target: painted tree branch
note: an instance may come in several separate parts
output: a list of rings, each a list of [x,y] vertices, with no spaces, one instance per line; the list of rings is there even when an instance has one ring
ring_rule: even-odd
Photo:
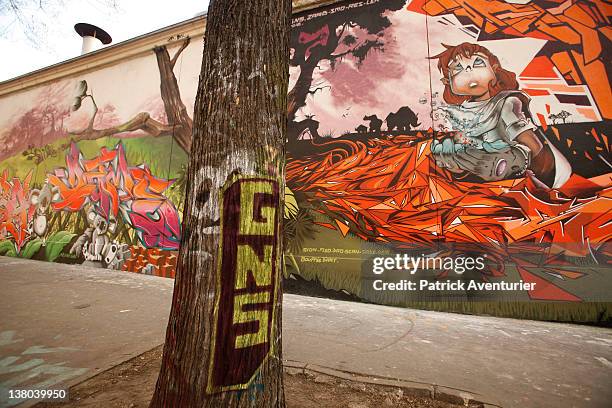
[[[291,66],[300,67],[300,74],[294,86],[288,94],[288,104],[287,119],[290,124],[294,124],[297,112],[306,105],[306,99],[310,93],[311,86],[314,71],[322,61],[329,61],[333,64],[342,61],[343,57],[354,56],[360,63],[364,60],[371,49],[381,49],[384,45],[381,38],[374,40],[368,39],[360,46],[334,55],[341,42],[350,47],[357,38],[346,41],[348,37],[354,35],[347,29],[359,27],[366,32],[358,35],[378,35],[392,24],[385,13],[391,10],[398,10],[405,6],[406,0],[379,0],[356,10],[334,14],[333,16],[325,19],[314,19],[293,32],[293,55],[290,61]],[[315,37],[316,44],[300,41],[300,35],[307,34],[311,36],[327,28],[328,36],[325,41],[321,41],[322,37]]]
[[[174,126],[174,139],[185,152],[189,153],[191,149],[191,140],[193,125],[193,120],[189,115],[185,106],[182,101],[176,77],[173,71],[174,66],[179,56],[185,50],[191,40],[188,37],[183,43],[179,49],[171,59],[166,46],[161,46],[154,49],[157,59],[160,76],[160,88],[162,101],[163,101],[169,126]]]
[[[141,130],[154,137],[165,136],[172,136],[173,132],[177,129],[171,125],[166,125],[151,118],[149,113],[141,112],[128,121],[120,125],[115,126],[103,129],[95,129],[92,127],[88,127],[80,131],[69,132],[69,134],[77,140],[95,140],[104,137],[113,136],[117,136],[123,133]]]
[[[114,126],[102,129],[94,129],[94,123],[99,110],[92,93],[86,95],[83,99],[89,98],[93,106],[93,113],[86,128],[80,131],[69,131],[69,133],[75,140],[94,140],[105,137],[112,136],[117,136],[123,133],[132,132],[141,130],[154,137],[165,136],[172,136],[177,127],[166,125],[150,117],[149,113],[143,112],[139,113],[129,120],[119,125]]]
[[[68,131],[77,140],[94,140],[99,138],[111,136],[120,137],[125,133],[141,130],[154,137],[167,136],[173,136],[177,143],[186,153],[190,153],[191,137],[193,123],[181,98],[177,80],[173,70],[178,58],[190,43],[190,39],[186,38],[171,60],[166,46],[157,47],[154,49],[157,59],[160,76],[161,95],[168,121],[168,125],[153,119],[147,111],[139,113],[126,122],[119,125],[101,129],[94,129],[94,123],[98,111],[98,107],[92,94],[85,95],[93,102],[93,113],[86,128],[80,131]]]
[[[294,121],[298,110],[306,105],[306,98],[310,89],[315,68],[318,66],[319,60],[313,60],[311,63],[309,59],[308,63],[304,64],[300,73],[300,75],[293,88],[288,92],[288,102],[287,119],[290,123]]]
[[[37,137],[45,130],[42,121],[37,117],[39,109],[35,108],[24,114],[9,132],[16,135],[13,142],[0,147],[0,160],[23,150],[27,146],[38,147],[51,143],[66,136],[66,132],[77,140],[92,140],[102,137],[113,136],[119,138],[136,137],[128,134],[137,130],[141,130],[154,137],[165,136],[172,136],[179,146],[189,155],[190,150],[193,121],[181,99],[178,83],[173,69],[179,57],[189,44],[190,39],[186,38],[171,59],[166,46],[154,48],[160,74],[160,83],[161,97],[163,102],[168,124],[152,119],[149,113],[141,112],[122,124],[102,129],[95,129],[94,125],[98,112],[98,108],[91,93],[83,96],[92,100],[93,106],[93,112],[85,129],[74,131],[63,127],[64,120],[69,114],[69,110],[58,112],[57,119],[61,121],[58,127],[55,123],[56,116],[51,112],[52,131],[43,133],[43,137]],[[32,123],[41,129],[36,129],[36,137],[29,136],[28,129],[32,129]],[[55,102],[45,109],[56,109],[59,103]],[[80,99],[76,110],[80,107]],[[51,93],[52,87],[47,88]]]
[[[181,53],[186,49],[190,42],[190,38],[188,37],[182,44],[178,51],[176,52],[174,56],[171,60],[171,68],[173,69]]]
[[[369,49],[383,46],[382,42],[367,40],[341,53],[335,54],[330,55],[330,59],[333,60],[340,59],[348,55],[352,55],[357,57],[357,53],[365,49]],[[365,53],[367,56],[367,51]]]
[[[90,98],[92,102],[94,110],[91,118],[90,119],[87,129],[92,130],[93,130],[95,118],[99,110],[92,93],[86,95],[86,98]]]
[[[314,71],[322,60],[328,59],[331,54],[338,46],[340,38],[336,33],[336,29],[332,29],[326,46],[321,46],[314,49],[310,55],[301,66],[300,74],[294,86],[288,93],[288,107],[287,118],[289,122],[294,122],[298,110],[302,107],[306,105],[306,98],[311,87]]]
[[[319,86],[313,89],[310,89],[308,92],[308,94],[315,95],[317,91],[322,91],[325,89],[331,89],[331,87],[330,85],[326,85],[324,86]]]

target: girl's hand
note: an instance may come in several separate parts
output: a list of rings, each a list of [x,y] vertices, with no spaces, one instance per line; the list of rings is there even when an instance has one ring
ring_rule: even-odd
[[[436,140],[433,141],[431,147],[431,151],[438,167],[445,168],[454,172],[461,172],[463,171],[458,165],[454,158],[458,151],[462,151],[464,148],[463,144],[456,143],[452,137],[447,137],[440,141]]]

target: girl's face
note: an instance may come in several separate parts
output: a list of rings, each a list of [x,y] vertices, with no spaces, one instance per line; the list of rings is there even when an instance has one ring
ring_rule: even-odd
[[[449,64],[449,76],[448,81],[452,92],[457,95],[468,96],[475,100],[484,100],[490,98],[489,91],[489,84],[495,80],[495,74],[493,68],[486,56],[476,53],[470,57],[458,56]]]

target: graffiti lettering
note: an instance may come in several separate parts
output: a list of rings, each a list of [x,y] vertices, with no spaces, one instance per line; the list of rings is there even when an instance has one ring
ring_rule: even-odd
[[[31,188],[32,171],[22,180],[16,177],[10,179],[7,169],[0,176],[0,254],[53,261],[61,256],[65,259],[79,259],[96,263],[111,269],[122,269],[131,255],[130,245],[134,245],[136,241],[148,249],[177,250],[179,245],[181,232],[178,212],[175,205],[163,194],[175,181],[156,178],[146,165],[128,166],[124,146],[120,143],[112,149],[102,147],[98,156],[91,159],[85,159],[75,143],[71,143],[66,154],[66,168],[56,168],[47,174],[47,178],[41,188]],[[168,270],[168,265],[162,263],[154,265],[159,272]],[[127,238],[128,243],[119,243],[120,238]],[[76,228],[75,233],[70,232],[70,228]]]
[[[99,157],[89,160],[84,159],[76,144],[72,142],[69,153],[66,157],[67,168],[55,170],[53,174],[48,175],[49,182],[59,190],[59,199],[52,204],[54,209],[75,212],[80,210],[89,204],[94,206],[96,212],[108,222],[123,215],[124,221],[136,231],[141,244],[147,247],[156,247],[164,249],[178,249],[180,238],[180,224],[177,211],[173,204],[162,195],[174,182],[160,179],[152,175],[150,169],[145,165],[134,167],[128,166],[123,144],[119,143],[112,151],[102,147]]]
[[[210,366],[211,372],[208,388],[210,393],[233,389],[246,389],[271,351],[272,325],[274,319],[279,277],[278,279],[279,252],[277,235],[279,189],[277,181],[261,178],[240,178],[227,186],[223,191],[221,261],[217,279],[218,286],[215,313],[216,324]]]
[[[16,177],[9,181],[8,171],[5,170],[0,177],[0,238],[7,237],[13,241],[15,248],[17,254],[30,237],[31,233],[30,223],[35,213],[35,207],[30,205],[29,195],[30,193],[30,184],[32,173],[28,173],[23,182]]]

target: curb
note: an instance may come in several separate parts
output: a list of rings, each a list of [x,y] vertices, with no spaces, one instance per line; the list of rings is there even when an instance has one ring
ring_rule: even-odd
[[[414,397],[420,397],[429,398],[444,402],[476,408],[504,408],[496,402],[482,395],[465,390],[428,383],[411,381],[398,378],[385,377],[354,372],[344,371],[328,367],[291,360],[283,360],[284,369],[289,375],[301,374],[306,375],[316,373],[349,381],[375,385],[379,385],[397,388],[401,388],[405,394]]]

